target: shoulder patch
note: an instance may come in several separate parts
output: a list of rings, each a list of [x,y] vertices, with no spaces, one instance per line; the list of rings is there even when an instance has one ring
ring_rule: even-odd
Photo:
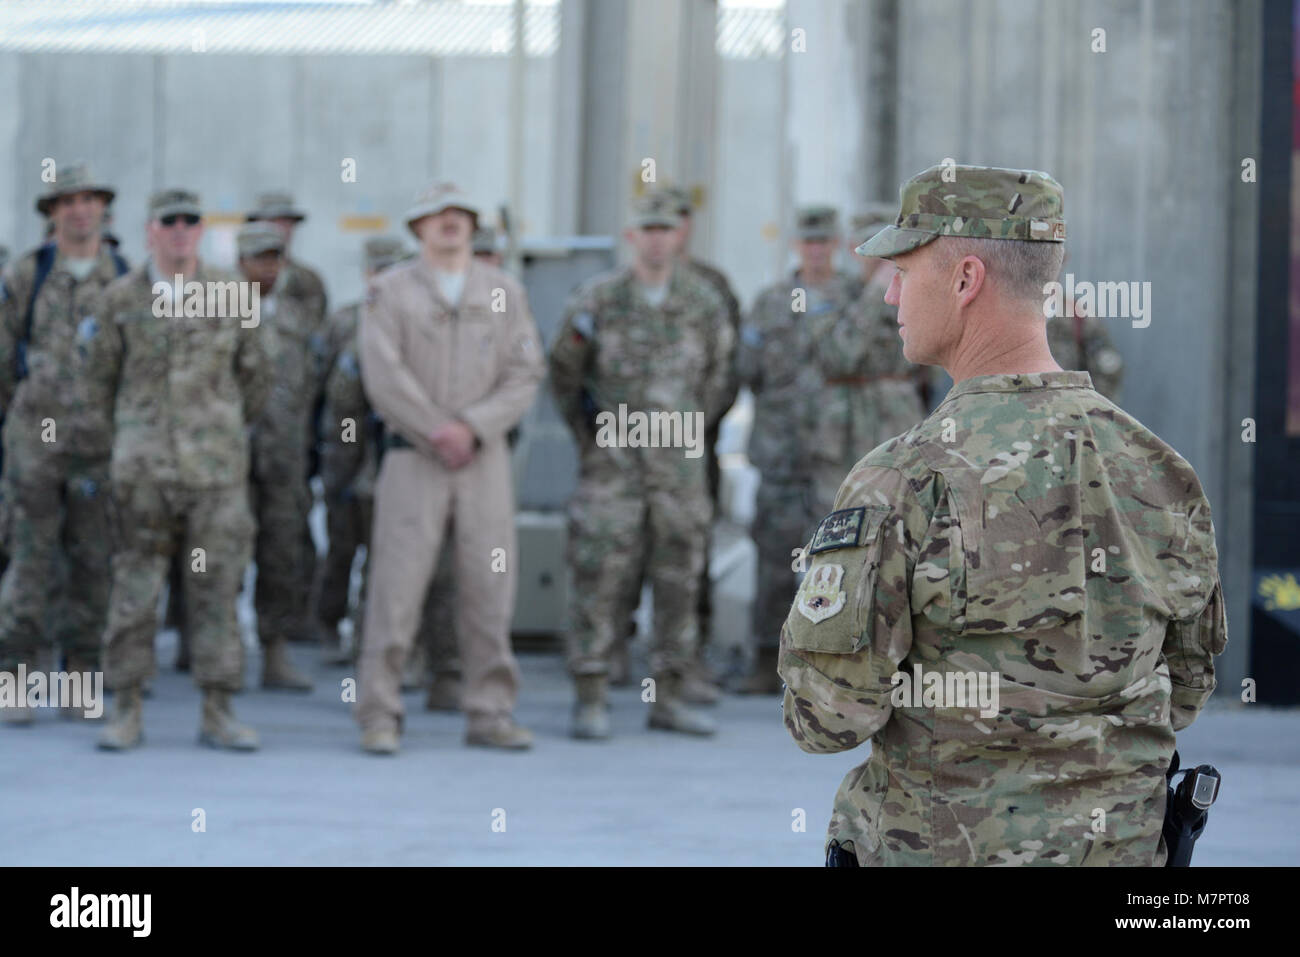
[[[826,516],[819,525],[810,544],[809,555],[842,548],[856,547],[871,542],[879,531],[880,526],[890,509],[884,506],[863,506],[835,511]]]
[[[801,615],[816,624],[839,613],[846,604],[847,596],[842,587],[844,572],[844,565],[827,563],[817,566],[806,575],[797,594],[795,606]]]

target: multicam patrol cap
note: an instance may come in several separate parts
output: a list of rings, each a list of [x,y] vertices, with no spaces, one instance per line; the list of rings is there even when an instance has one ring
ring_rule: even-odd
[[[826,205],[811,205],[799,209],[796,215],[796,233],[801,240],[826,240],[836,238],[840,233],[838,212],[834,207]]]
[[[472,254],[491,254],[497,252],[497,234],[495,229],[489,226],[481,226],[474,231],[472,238]]]
[[[480,207],[474,202],[454,183],[444,182],[433,185],[420,193],[413,204],[406,212],[404,221],[414,235],[414,224],[424,217],[434,215],[450,208],[460,209],[474,216],[475,228],[481,215]]]
[[[678,199],[668,189],[656,188],[648,191],[633,199],[631,227],[639,229],[658,227],[675,228],[682,224],[678,206]]]
[[[683,186],[670,185],[663,188],[672,198],[676,205],[677,212],[682,216],[692,216],[694,205],[691,191]]]
[[[282,252],[284,248],[284,238],[280,230],[269,222],[254,221],[241,225],[236,238],[238,255],[241,259],[255,256],[270,251]]]
[[[859,255],[889,258],[915,249],[941,236],[1034,241],[1064,242],[1063,187],[1048,174],[1031,170],[939,164],[913,176],[900,188],[900,209],[893,225],[880,231],[855,249]]]
[[[251,222],[260,220],[289,219],[300,222],[306,218],[306,214],[295,207],[292,197],[289,193],[282,191],[273,191],[259,194],[256,208],[246,215],[246,221]]]
[[[112,188],[97,182],[85,161],[75,161],[61,166],[55,165],[55,181],[51,183],[48,191],[37,198],[36,209],[41,214],[47,216],[55,201],[61,196],[84,192],[90,192],[98,194],[103,198],[106,204],[111,202],[115,196],[115,192]]]
[[[148,206],[149,219],[152,220],[175,214],[201,216],[198,193],[189,190],[178,188],[158,190],[151,195]]]
[[[850,235],[854,246],[860,245],[872,236],[883,225],[892,224],[896,217],[896,204],[892,202],[875,202],[864,204],[850,220],[851,231]]]
[[[391,236],[381,236],[367,239],[364,245],[364,251],[365,269],[372,271],[378,271],[408,258],[410,254],[404,244],[399,238]]]

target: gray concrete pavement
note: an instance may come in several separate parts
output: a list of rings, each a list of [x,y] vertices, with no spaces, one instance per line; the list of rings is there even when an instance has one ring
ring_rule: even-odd
[[[505,755],[464,748],[462,716],[424,713],[421,694],[407,695],[408,727],[400,756],[380,759],[359,752],[357,731],[339,690],[346,669],[311,668],[318,683],[313,695],[253,691],[256,661],[250,661],[250,690],[235,698],[236,713],[263,733],[264,750],[252,755],[220,753],[197,747],[198,695],[188,677],[163,668],[145,705],[145,747],[127,754],[96,752],[97,725],[43,713],[32,729],[0,728],[0,865],[602,865],[817,865],[831,800],[842,775],[867,754],[805,755],[781,727],[779,700],[727,697],[715,711],[723,729],[714,741],[693,740],[644,729],[645,706],[636,687],[613,692],[614,739],[607,743],[580,743],[567,739],[570,689],[557,655],[530,654],[521,658],[524,682],[518,717],[538,734],[535,751]],[[1196,857],[1199,864],[1300,864],[1300,712],[1250,707],[1210,711],[1179,740],[1185,759],[1217,764],[1226,783]],[[807,831],[792,829],[795,808],[806,811]],[[169,667],[173,654],[166,637],[160,640],[160,661]],[[312,649],[293,648],[298,664],[312,666]],[[192,830],[194,809],[205,812],[206,832]],[[505,831],[493,831],[495,809],[504,810]]]

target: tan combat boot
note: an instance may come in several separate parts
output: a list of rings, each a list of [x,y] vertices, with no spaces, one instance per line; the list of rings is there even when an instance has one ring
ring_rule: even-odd
[[[381,755],[393,755],[399,751],[399,734],[395,728],[373,728],[371,729],[363,729],[361,746],[363,750],[369,753]]]
[[[401,682],[401,688],[402,692],[418,690],[425,687],[426,681],[425,675],[427,668],[428,655],[423,643],[418,636],[416,642],[408,655]]]
[[[215,748],[245,751],[257,750],[260,744],[257,732],[250,727],[242,724],[236,720],[229,703],[229,692],[209,687],[203,693],[201,725],[199,735],[199,743]]]
[[[143,742],[142,725],[142,691],[140,685],[131,685],[119,689],[115,692],[113,716],[97,741],[100,749],[121,751],[136,747]]]
[[[310,692],[313,688],[312,682],[294,667],[289,656],[286,643],[283,639],[277,639],[263,646],[263,660],[262,687],[266,689]]]
[[[460,672],[437,672],[429,687],[425,704],[426,710],[431,711],[452,712],[460,710],[461,694],[462,689]]]
[[[737,694],[757,694],[772,695],[781,693],[783,683],[777,671],[780,649],[771,647],[758,648],[752,671],[736,688]]]
[[[651,706],[648,722],[648,728],[709,737],[717,732],[717,725],[710,719],[689,708],[681,698],[681,676],[670,673],[663,673],[655,678],[655,700]]]
[[[471,746],[488,747],[509,750],[526,750],[533,745],[533,737],[530,731],[517,724],[510,714],[503,715],[479,715],[471,716],[466,737],[466,744]]]
[[[683,676],[681,688],[681,699],[690,705],[713,706],[720,701],[720,691],[711,679],[710,672],[698,657]]]
[[[606,676],[598,674],[575,676],[576,698],[571,734],[575,739],[592,740],[604,740],[610,737],[610,716],[606,698]]]

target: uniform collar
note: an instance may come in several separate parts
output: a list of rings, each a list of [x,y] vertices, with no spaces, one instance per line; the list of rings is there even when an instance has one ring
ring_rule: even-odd
[[[445,300],[435,270],[421,254],[416,259],[418,273],[437,301],[449,312],[459,312],[472,305],[489,306],[492,293],[487,268],[478,260],[471,256],[466,268],[463,288],[459,302],[454,306]]]
[[[947,395],[945,402],[964,394],[999,392],[1003,393],[1036,391],[1046,389],[1093,389],[1090,373],[1077,371],[1050,372],[982,375],[969,378],[955,384]]]

